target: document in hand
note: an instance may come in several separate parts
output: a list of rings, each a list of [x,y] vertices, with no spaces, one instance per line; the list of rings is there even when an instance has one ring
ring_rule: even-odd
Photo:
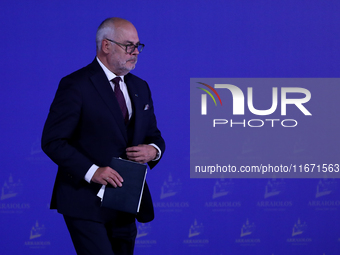
[[[107,185],[105,189],[103,200],[101,205],[105,207],[134,214],[137,214],[139,211],[145,180],[147,171],[147,166],[139,163],[114,157],[111,162],[110,167],[119,173],[122,177],[124,181],[121,187],[114,188],[112,185]]]

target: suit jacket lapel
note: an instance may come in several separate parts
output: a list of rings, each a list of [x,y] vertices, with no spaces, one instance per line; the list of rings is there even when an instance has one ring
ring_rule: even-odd
[[[126,128],[124,121],[122,117],[121,110],[115,96],[114,91],[113,91],[109,82],[104,72],[101,68],[96,59],[92,62],[93,71],[94,70],[93,74],[90,78],[98,92],[110,110],[125,140],[128,141],[127,133]]]

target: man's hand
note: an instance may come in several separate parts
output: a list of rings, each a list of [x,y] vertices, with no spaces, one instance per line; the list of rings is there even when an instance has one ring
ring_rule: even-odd
[[[144,164],[156,158],[157,153],[157,149],[151,145],[141,144],[140,145],[127,148],[126,150],[126,154],[128,159],[136,162]]]
[[[115,187],[119,186],[120,188],[122,185],[123,179],[116,171],[109,167],[99,167],[94,174],[91,180],[93,182],[98,183],[104,185],[110,184]]]

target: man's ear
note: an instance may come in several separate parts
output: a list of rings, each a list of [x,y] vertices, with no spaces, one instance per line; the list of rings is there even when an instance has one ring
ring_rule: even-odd
[[[111,46],[109,41],[105,39],[103,40],[102,41],[101,45],[102,51],[106,54],[110,53],[109,52],[109,50],[110,46]]]

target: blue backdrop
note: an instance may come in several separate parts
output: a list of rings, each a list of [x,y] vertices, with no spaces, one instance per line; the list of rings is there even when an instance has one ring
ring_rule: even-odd
[[[137,28],[141,42],[146,46],[133,73],[148,81],[152,90],[159,126],[167,143],[167,151],[159,165],[147,175],[154,201],[156,219],[148,224],[139,224],[136,242],[136,254],[160,255],[187,254],[231,255],[238,254],[312,254],[321,255],[340,254],[340,217],[339,179],[190,179],[190,133],[189,98],[190,78],[205,77],[210,78],[227,77],[244,78],[267,77],[339,77],[340,55],[340,2],[315,0],[255,1],[209,1],[205,0],[187,1],[111,1],[105,0],[33,1],[13,0],[1,2],[0,66],[2,83],[0,96],[1,112],[1,128],[0,219],[1,227],[0,254],[75,254],[70,238],[61,216],[48,208],[57,168],[40,149],[40,139],[43,126],[60,78],[90,63],[95,56],[95,34],[98,26],[106,17],[117,16],[130,20]],[[337,116],[330,116],[329,121],[339,123]],[[333,92],[339,93],[340,88]]]

